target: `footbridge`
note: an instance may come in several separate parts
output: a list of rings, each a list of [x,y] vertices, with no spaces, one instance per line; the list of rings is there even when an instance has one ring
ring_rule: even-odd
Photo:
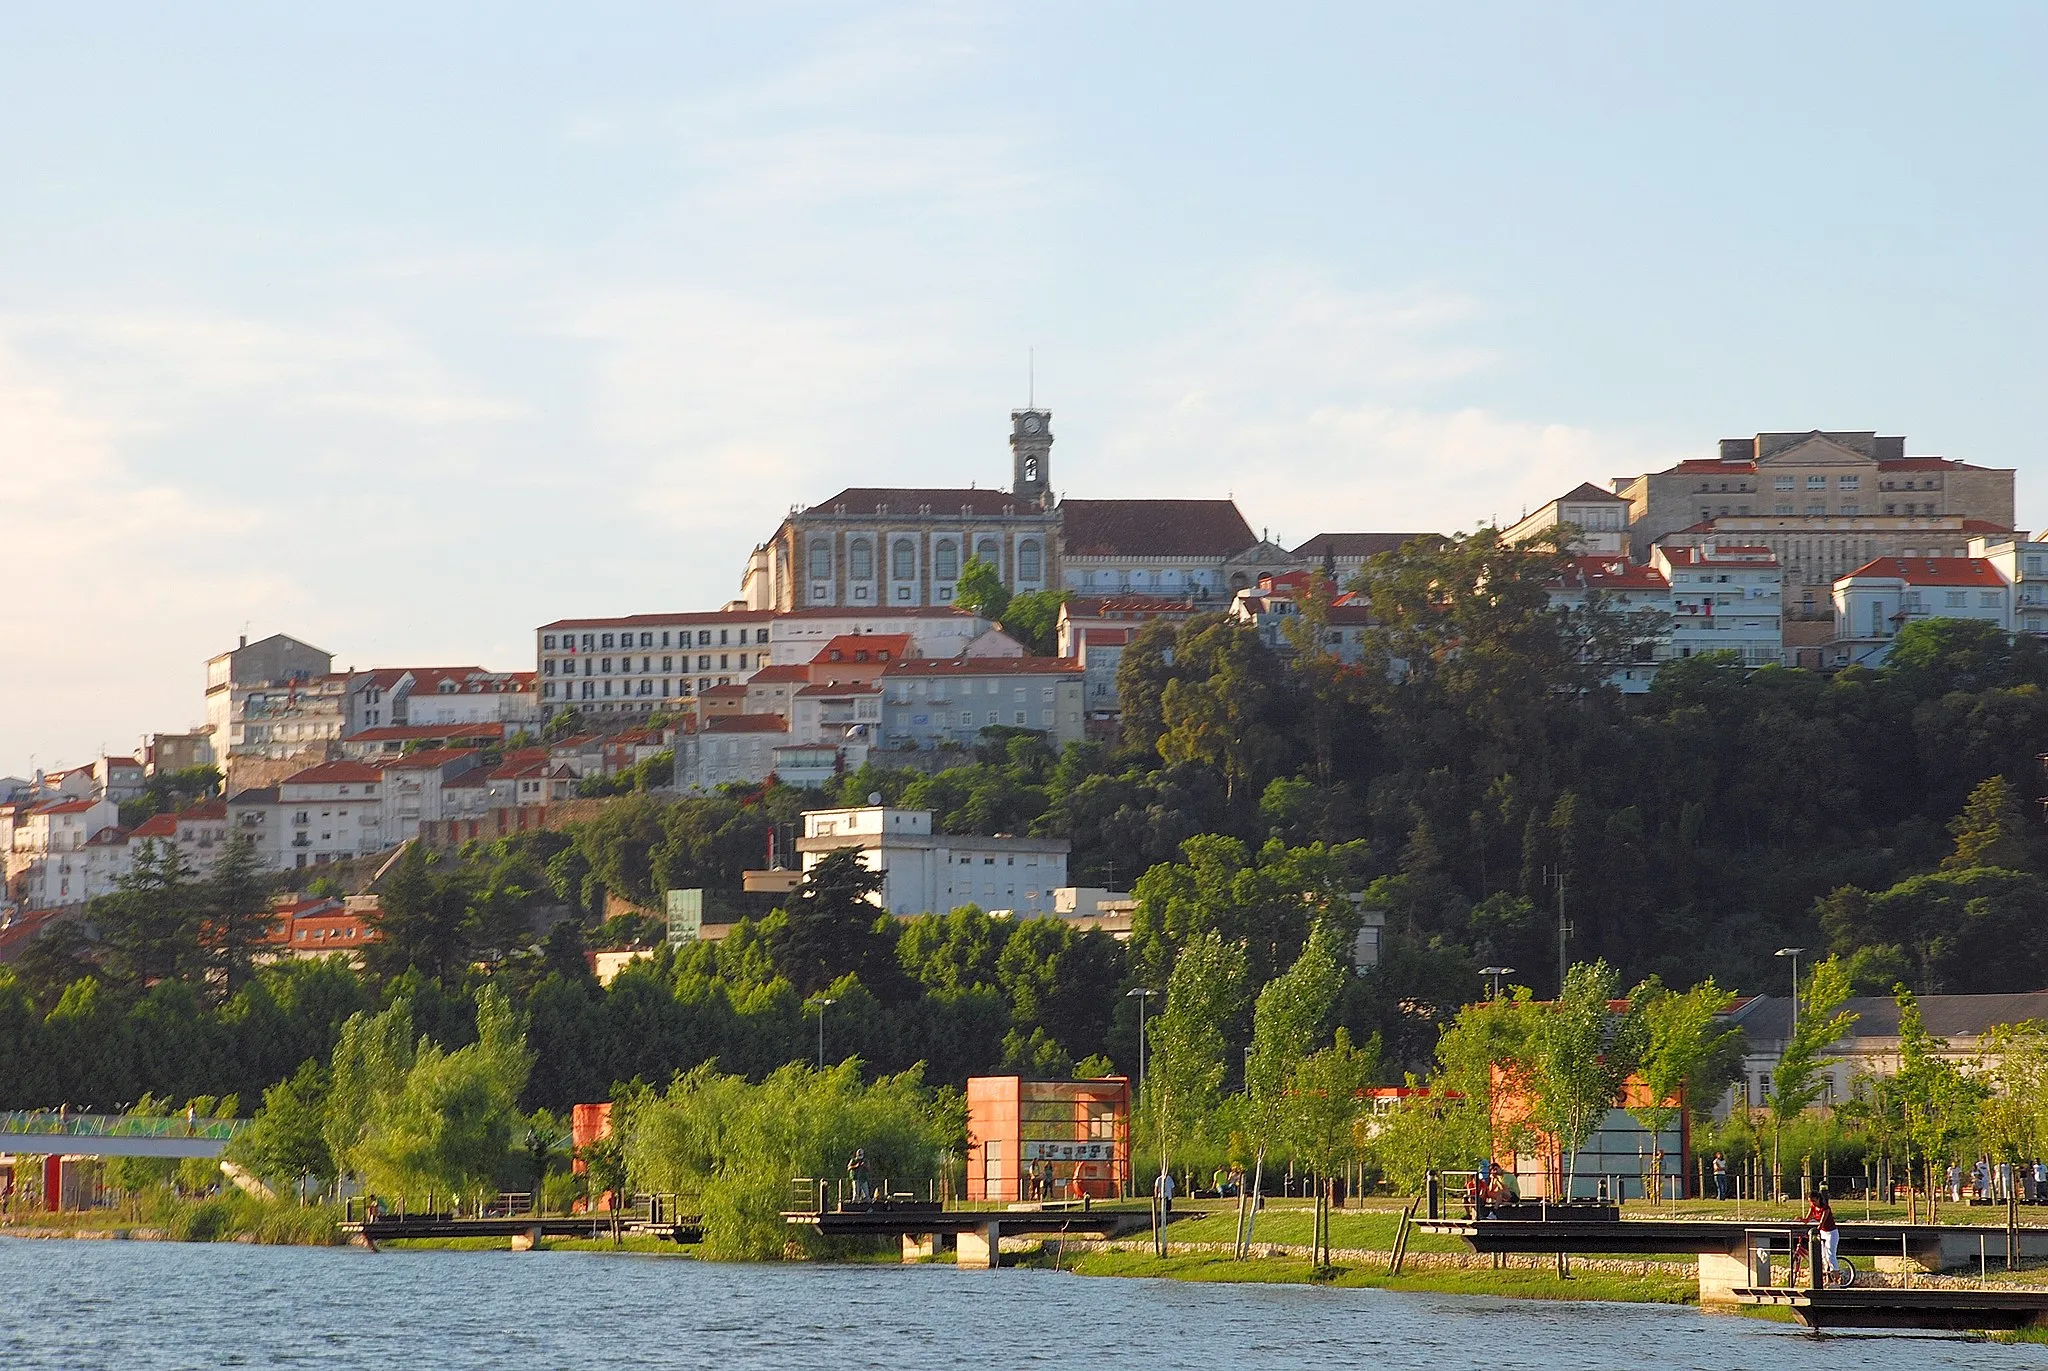
[[[219,1159],[230,1140],[249,1122],[241,1119],[187,1119],[180,1117],[80,1114],[62,1110],[0,1111],[0,1152],[47,1156],[131,1156],[179,1159],[190,1158]]]
[[[1149,1211],[1097,1206],[1082,1202],[959,1207],[905,1197],[784,1212],[786,1225],[809,1228],[827,1236],[900,1238],[903,1261],[910,1262],[937,1254],[941,1238],[951,1238],[959,1266],[992,1270],[1000,1265],[1000,1243],[1003,1236],[1111,1237],[1150,1223]]]

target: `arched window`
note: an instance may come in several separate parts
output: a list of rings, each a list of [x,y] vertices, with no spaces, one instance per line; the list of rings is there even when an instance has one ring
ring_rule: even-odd
[[[814,580],[822,580],[829,579],[831,575],[831,556],[829,542],[821,537],[810,541],[808,552],[809,577]]]
[[[1000,549],[996,539],[984,537],[976,545],[975,556],[1000,573],[1001,566]]]
[[[1023,466],[1023,479],[1026,484],[1033,484],[1037,482],[1039,470],[1038,460],[1034,457],[1026,457]]]
[[[892,548],[892,578],[901,581],[912,580],[915,575],[916,552],[914,543],[909,538],[902,538],[895,541]]]
[[[1041,579],[1042,570],[1040,546],[1037,542],[1027,540],[1019,545],[1018,554],[1018,578],[1020,582],[1035,582]]]
[[[849,547],[849,574],[851,579],[857,581],[866,581],[874,578],[874,563],[872,543],[864,537],[853,540]]]
[[[934,575],[938,580],[952,580],[957,578],[959,568],[958,545],[948,537],[938,541],[935,547],[934,558]]]

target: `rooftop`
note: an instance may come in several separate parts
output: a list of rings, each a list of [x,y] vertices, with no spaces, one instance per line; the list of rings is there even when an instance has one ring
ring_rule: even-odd
[[[1060,504],[1067,553],[1079,556],[1230,556],[1255,545],[1259,540],[1231,499],[1114,499],[1110,500],[1065,500]]]
[[[849,488],[803,511],[806,516],[937,515],[1003,516],[1038,511],[1034,501],[1005,490],[984,488]]]
[[[1073,658],[1028,657],[910,658],[891,664],[883,674],[889,678],[940,676],[982,676],[1064,674],[1079,672],[1080,666]]]
[[[1859,578],[1898,578],[1914,585],[1943,586],[1976,586],[1986,588],[2005,588],[2005,580],[1989,560],[1981,558],[1926,557],[1902,558],[1883,557],[1875,559],[1849,573],[1841,581]]]

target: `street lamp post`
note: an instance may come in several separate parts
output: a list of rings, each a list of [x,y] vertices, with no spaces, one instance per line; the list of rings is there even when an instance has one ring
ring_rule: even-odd
[[[816,1006],[818,1019],[818,1071],[823,1072],[825,1065],[825,1008],[837,1002],[833,997],[817,996],[810,1003]]]
[[[1798,1012],[1798,957],[1806,950],[1802,947],[1785,947],[1777,950],[1773,955],[1790,959],[1792,975],[1791,988],[1791,1017],[1788,1032],[1788,1041],[1792,1031],[1796,1031]]]
[[[1513,974],[1515,969],[1507,966],[1487,966],[1479,969],[1479,974],[1489,979],[1489,999],[1495,999],[1499,997],[1502,978]]]
[[[1146,1002],[1158,993],[1148,988],[1140,987],[1127,992],[1127,998],[1134,998],[1138,1000],[1139,1054],[1138,1087],[1137,1095],[1141,1103],[1147,1069]]]

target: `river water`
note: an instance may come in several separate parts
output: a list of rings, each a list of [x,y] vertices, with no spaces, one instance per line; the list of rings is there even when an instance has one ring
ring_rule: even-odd
[[[945,1266],[722,1265],[669,1258],[579,1253],[400,1252],[105,1241],[0,1241],[0,1367],[142,1371],[222,1367],[574,1369],[623,1367],[848,1368],[1162,1367],[1183,1371],[1366,1366],[1480,1369],[1649,1368],[1664,1371],[2048,1367],[2048,1348],[1920,1337],[1812,1336],[1787,1326],[1649,1305],[1565,1304],[1368,1291],[1084,1278],[1037,1271],[964,1272]]]

